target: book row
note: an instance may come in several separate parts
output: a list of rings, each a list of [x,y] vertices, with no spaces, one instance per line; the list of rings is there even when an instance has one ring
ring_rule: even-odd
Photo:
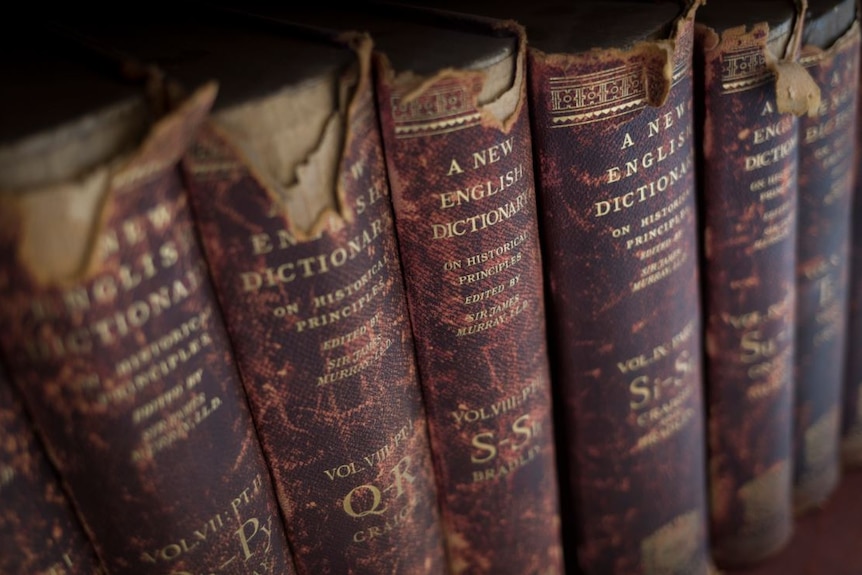
[[[170,9],[92,12],[78,8],[33,16],[3,39],[0,153],[0,572],[51,574],[466,574],[702,575],[756,564],[788,545],[795,517],[824,504],[839,484],[843,467],[862,464],[862,224],[856,187],[860,28],[855,0],[511,2],[446,2],[356,3],[353,7],[244,5],[241,10],[183,2]]]

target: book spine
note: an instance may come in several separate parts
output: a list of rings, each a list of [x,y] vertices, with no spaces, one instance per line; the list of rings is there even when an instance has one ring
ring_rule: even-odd
[[[401,254],[434,455],[450,568],[455,573],[561,574],[562,565],[541,268],[526,91],[524,38],[522,29],[510,26],[498,30],[502,34],[519,34],[515,81],[503,97],[484,106],[477,104],[483,81],[483,72],[453,70],[430,75],[417,87],[408,90],[397,78],[384,55],[377,53],[378,101]],[[502,119],[488,108],[502,101],[515,103]]]
[[[9,369],[51,457],[109,574],[175,573],[293,573],[288,550],[268,472],[253,427],[193,227],[177,163],[183,149],[212,102],[215,90],[208,86],[194,95],[181,109],[157,123],[139,149],[109,165],[98,168],[74,182],[2,196],[0,232],[0,317],[4,326],[0,340]],[[68,244],[81,243],[79,236],[50,235],[53,229],[74,229],[88,238],[84,252],[67,257],[80,257],[80,270],[64,276],[48,266]],[[78,220],[90,208],[93,219]]]
[[[49,462],[18,397],[4,373],[0,371],[0,446],[0,573],[12,574],[25,573],[40,575],[99,575],[102,570],[93,548],[65,494],[57,476]]]
[[[844,466],[850,468],[862,468],[862,354],[860,350],[862,346],[862,129],[860,125],[857,110],[857,124],[855,128],[854,186],[851,213],[851,231],[849,264],[850,272],[848,291],[848,313],[845,349],[843,404],[841,423],[841,455]],[[856,88],[862,91],[862,76]]]
[[[856,143],[855,138],[860,55],[859,26],[855,25],[828,50],[808,45],[803,50],[799,59],[821,88],[821,104],[816,117],[800,117],[799,156],[799,203],[796,278],[796,400],[794,491],[794,506],[799,511],[824,502],[837,485],[840,474],[840,420],[843,401],[843,370],[848,296],[850,221]]]
[[[549,299],[559,392],[565,403],[565,435],[575,513],[579,524],[578,559],[585,574],[637,573],[642,574],[675,573],[705,574],[709,568],[705,466],[695,188],[692,60],[693,11],[677,20],[671,41],[643,42],[628,50],[608,49],[572,54],[548,54],[531,49],[530,59],[533,129],[539,163],[539,187],[546,272],[550,288]],[[600,101],[588,97],[589,93],[606,94]]]
[[[291,218],[276,190],[270,189],[215,123],[204,125],[184,161],[196,216],[263,444],[272,469],[299,572],[307,575],[397,573],[406,575],[443,573],[444,556],[430,451],[401,272],[370,75],[370,41],[356,44],[358,76],[345,119],[345,141],[336,170],[337,188],[315,191],[337,195],[336,209],[324,209],[312,230],[302,230]]]
[[[721,36],[706,27],[699,27],[697,56],[702,64],[702,206],[705,327],[712,544],[714,557],[719,566],[751,562],[776,551],[788,541],[792,528],[792,496],[793,378],[797,185],[798,121],[793,114],[779,112],[775,74],[766,63],[773,59],[768,47],[769,29],[764,23],[745,30],[743,26],[725,31]]]

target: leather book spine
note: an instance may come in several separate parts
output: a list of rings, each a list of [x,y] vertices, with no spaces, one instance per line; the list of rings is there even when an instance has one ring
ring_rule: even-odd
[[[845,347],[843,402],[841,422],[841,454],[842,462],[845,467],[855,469],[862,468],[862,350],[862,290],[862,133],[857,110],[857,124],[855,129],[854,184],[851,211],[851,230],[849,263],[850,271],[848,290],[848,311]],[[862,76],[856,88],[862,91]]]
[[[795,267],[799,123],[796,115],[782,112],[772,51],[768,24],[760,22],[748,28],[741,26],[719,32],[698,24],[696,59],[702,66],[702,133],[702,204],[705,334],[712,550],[719,567],[753,562],[778,550],[788,541],[792,530],[792,472]]]
[[[192,224],[190,212],[177,163],[189,139],[209,108],[216,92],[211,85],[194,94],[183,107],[156,123],[140,147],[71,181],[33,190],[6,192],[0,198],[0,317],[4,326],[0,340],[9,371],[107,571],[113,574],[280,574],[293,572],[276,500]],[[80,253],[65,253],[69,244],[84,245]]]
[[[4,373],[0,371],[0,468],[0,573],[8,574],[61,575],[99,575],[103,572],[95,552],[66,496],[55,471],[50,464],[16,393]]]
[[[565,54],[530,51],[533,132],[539,163],[539,190],[546,272],[548,279],[552,340],[559,393],[565,403],[565,440],[570,467],[572,497],[579,526],[578,558],[584,574],[707,574],[709,567],[706,490],[695,186],[692,59],[693,10],[677,18],[670,40],[645,41],[625,49],[604,49]]]
[[[451,69],[429,74],[408,87],[383,53],[376,53],[378,103],[402,261],[441,500],[441,512],[451,572],[458,574],[554,574],[563,572],[540,255],[526,88],[525,38],[522,27],[501,23],[495,33],[517,37],[514,83],[499,98],[484,105],[477,103],[485,72]],[[510,107],[501,115],[493,106]]]
[[[843,407],[843,371],[848,297],[850,221],[854,180],[860,48],[858,22],[831,47],[804,46],[799,61],[806,68],[821,88],[821,104],[816,116],[799,118],[799,198],[796,279],[796,334],[795,379],[796,409],[794,475],[794,507],[799,511],[823,503],[837,486],[840,475],[840,420]]]
[[[305,229],[293,219],[277,189],[272,188],[221,128],[211,121],[203,126],[183,162],[193,206],[263,445],[271,466],[299,574],[315,575],[351,573],[436,574],[444,571],[444,555],[426,422],[419,385],[370,74],[370,41],[355,42],[357,76],[345,115],[337,118],[344,123],[344,140],[332,190],[321,186],[315,191],[335,195],[335,208],[324,208],[311,229]],[[341,81],[354,81],[346,71]]]

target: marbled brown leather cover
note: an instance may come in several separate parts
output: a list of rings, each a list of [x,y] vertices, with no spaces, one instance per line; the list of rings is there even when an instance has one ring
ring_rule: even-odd
[[[337,181],[337,210],[324,210],[311,232],[296,227],[280,200],[226,136],[212,123],[203,126],[184,160],[193,205],[264,448],[271,466],[299,573],[310,575],[399,573],[405,575],[442,573],[444,556],[426,422],[419,385],[370,76],[370,42],[357,45],[358,80],[345,117],[345,141]]]
[[[718,566],[751,562],[773,552],[786,543],[793,529],[791,508],[795,246],[796,242],[798,118],[777,112],[775,78],[767,64],[768,25],[761,23],[749,29],[738,26],[719,35],[699,26],[696,58],[702,65],[703,110],[702,141],[702,208],[705,323],[712,547]]]
[[[41,445],[34,432],[17,394],[0,368],[0,573],[8,575],[22,574],[45,575],[96,575],[102,573],[99,561]]]
[[[691,14],[678,20],[671,41],[642,42],[632,47],[550,55],[531,48],[530,57],[533,132],[538,152],[543,241],[553,328],[549,337],[556,348],[555,374],[565,406],[565,431],[574,504],[580,531],[577,543],[579,564],[585,574],[707,574],[708,565],[706,492],[695,193],[692,59],[693,25]]]
[[[0,342],[11,374],[109,574],[280,574],[293,572],[276,500],[193,227],[177,161],[212,102],[214,89],[202,89],[177,111],[156,124],[143,144],[115,168],[104,195],[85,271],[60,284],[35,279],[20,241],[26,233],[21,215],[26,194],[3,193],[0,209],[0,313],[3,327]],[[45,222],[44,234],[51,234],[50,222]]]
[[[796,277],[797,282],[795,375],[796,413],[794,473],[794,503],[798,511],[823,503],[837,485],[840,474],[840,422],[843,406],[843,373],[848,294],[850,225],[855,164],[855,136],[857,112],[860,49],[859,28],[857,24],[831,47],[805,46],[800,56],[800,63],[806,67],[821,88],[821,105],[816,117],[801,117],[799,124],[799,199]]]
[[[447,70],[428,77],[410,93],[394,86],[394,74],[384,54],[377,54],[378,100],[397,228],[440,493],[443,523],[451,569],[455,574],[560,574],[562,566],[541,269],[525,77],[525,49],[522,28],[500,23],[497,33],[519,35],[515,88],[519,98],[514,112],[502,122],[476,103],[483,80],[479,71]]]

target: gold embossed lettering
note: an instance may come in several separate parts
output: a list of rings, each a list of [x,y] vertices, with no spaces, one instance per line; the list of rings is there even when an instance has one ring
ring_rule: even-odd
[[[509,138],[498,144],[494,145],[490,147],[472,154],[473,164],[474,169],[498,162],[503,158],[509,155],[513,150],[514,138]]]

